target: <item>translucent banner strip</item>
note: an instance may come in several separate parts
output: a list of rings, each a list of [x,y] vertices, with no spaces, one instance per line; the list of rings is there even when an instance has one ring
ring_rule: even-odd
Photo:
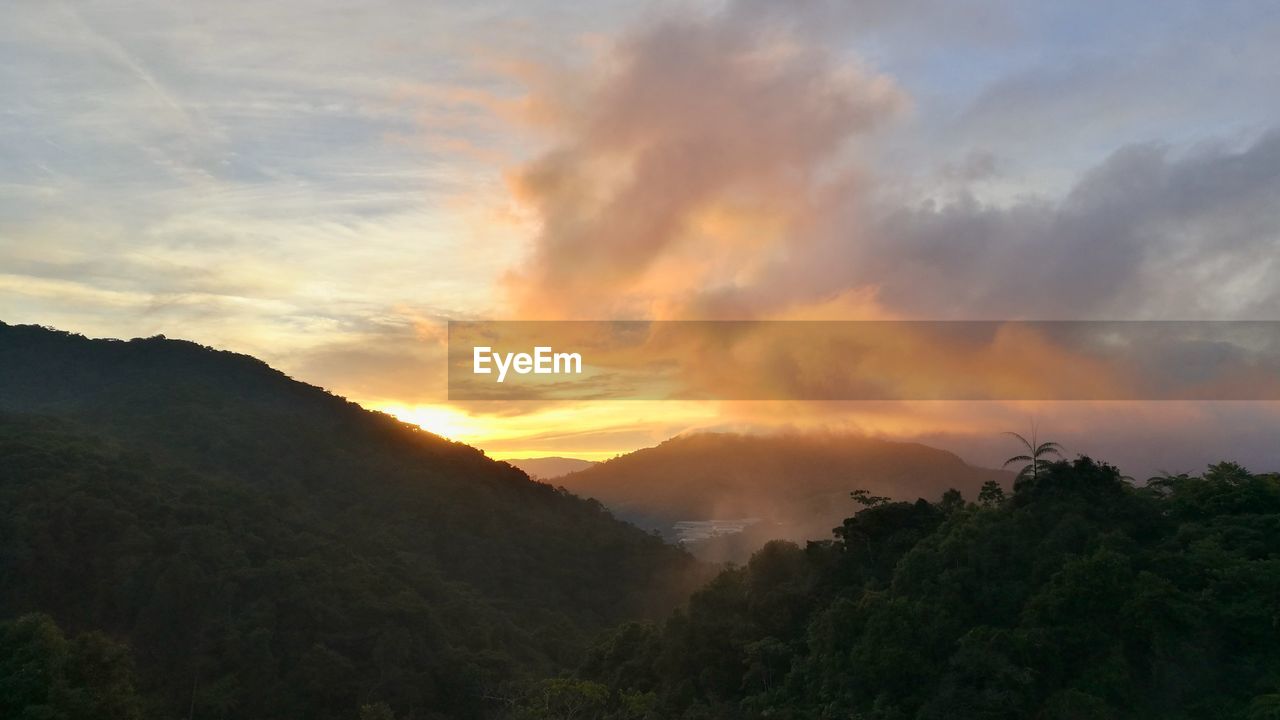
[[[448,384],[450,400],[555,401],[622,400],[1090,400],[1280,400],[1280,322],[1270,321],[450,321],[448,335]]]

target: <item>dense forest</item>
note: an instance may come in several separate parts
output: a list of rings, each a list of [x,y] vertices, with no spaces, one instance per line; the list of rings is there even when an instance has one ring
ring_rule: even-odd
[[[1008,494],[992,485],[972,502],[951,491],[936,502],[893,502],[860,492],[855,499],[866,506],[844,522],[829,542],[768,544],[745,565],[724,571],[663,624],[628,623],[601,637],[575,674],[535,683],[510,708],[512,718],[831,719],[1035,718],[1073,720],[1116,718],[1280,718],[1280,475],[1254,475],[1231,462],[1213,466],[1202,476],[1159,477],[1137,489],[1110,466],[1082,458],[1047,464]]]
[[[685,553],[611,516],[598,504],[533,481],[511,466],[294,381],[252,358],[172,340],[105,341],[33,327],[0,326],[0,622],[0,718],[348,718],[385,708],[411,718],[485,718],[508,683],[573,667],[593,634],[623,620],[662,616],[686,596],[700,569]]]
[[[1038,464],[1009,488],[990,481],[977,492],[946,491],[935,500],[896,501],[850,483],[848,515],[828,541],[769,543],[747,562],[710,576],[685,553],[609,515],[600,504],[533,481],[515,468],[292,380],[252,358],[172,340],[99,341],[47,329],[0,326],[0,718],[29,720],[225,718],[596,720],[843,720],[1189,718],[1280,719],[1280,478],[1223,462],[1199,476],[1168,476],[1137,485],[1110,466],[1087,458]]]

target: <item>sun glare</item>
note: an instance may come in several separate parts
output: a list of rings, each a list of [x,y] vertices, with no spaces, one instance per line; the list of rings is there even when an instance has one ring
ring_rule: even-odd
[[[667,401],[627,401],[553,405],[515,414],[476,414],[445,404],[411,405],[392,401],[364,400],[361,405],[387,414],[441,436],[478,447],[495,459],[526,458],[561,456],[592,460],[604,460],[643,447],[649,447],[682,432],[714,424],[719,417],[716,404]]]
[[[411,406],[395,404],[374,405],[373,409],[389,414],[405,422],[418,426],[427,431],[456,441],[474,443],[474,441],[489,436],[485,423],[481,420],[464,412],[447,406],[435,405],[425,405]]]

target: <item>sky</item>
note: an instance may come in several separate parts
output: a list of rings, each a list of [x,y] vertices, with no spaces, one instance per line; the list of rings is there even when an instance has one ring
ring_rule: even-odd
[[[1225,456],[1280,470],[1280,410],[1275,403],[838,403],[728,402],[448,403],[445,390],[444,327],[449,319],[897,319],[1280,320],[1280,37],[1280,5],[1267,2],[796,1],[634,2],[59,2],[12,0],[0,35],[0,321],[54,326],[96,337],[177,336],[261,357],[290,375],[505,457],[559,454],[601,459],[695,429],[755,431],[808,428],[921,439],[989,465],[1010,449],[997,433],[1038,424],[1041,434],[1139,472],[1189,470]]]

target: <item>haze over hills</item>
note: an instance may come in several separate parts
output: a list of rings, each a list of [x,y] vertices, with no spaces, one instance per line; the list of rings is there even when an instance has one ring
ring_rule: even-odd
[[[482,718],[506,681],[557,670],[575,662],[587,637],[610,623],[663,613],[682,598],[696,566],[686,554],[609,515],[598,503],[573,497],[463,444],[455,444],[287,377],[254,358],[163,338],[99,341],[38,327],[0,326],[0,619],[40,611],[71,632],[100,631],[132,650],[147,717],[355,718],[361,704],[382,702],[418,718]]]
[[[509,459],[505,461],[522,470],[532,478],[542,480],[550,480],[558,478],[564,475],[594,466],[597,462],[575,458],[553,456],[549,457]]]
[[[676,437],[655,447],[639,450],[557,479],[556,483],[579,495],[595,498],[619,515],[676,540],[743,530],[733,541],[736,547],[702,548],[705,557],[742,559],[769,538],[824,539],[857,507],[850,500],[850,491],[860,489],[896,500],[937,499],[948,489],[955,488],[972,501],[985,481],[993,480],[1008,485],[1011,473],[968,465],[955,454],[915,443],[898,442],[845,434],[744,435],[716,433],[696,433]],[[708,521],[722,521],[711,528]]]

